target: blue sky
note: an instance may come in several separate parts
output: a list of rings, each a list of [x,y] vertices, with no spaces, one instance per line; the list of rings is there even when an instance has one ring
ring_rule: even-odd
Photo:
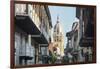
[[[76,8],[75,7],[61,6],[49,6],[49,9],[51,14],[52,24],[54,29],[54,24],[55,26],[57,19],[58,14],[59,15],[59,19],[63,29],[64,35],[64,49],[66,46],[67,41],[66,32],[67,32],[71,30],[72,25],[75,20],[76,12]]]

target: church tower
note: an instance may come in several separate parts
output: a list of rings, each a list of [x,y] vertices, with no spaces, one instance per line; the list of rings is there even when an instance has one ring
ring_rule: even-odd
[[[55,47],[58,48],[59,48],[58,55],[63,56],[64,54],[64,36],[62,26],[59,20],[59,16],[57,16],[57,20],[55,25],[54,28],[53,36],[53,40],[55,44]]]

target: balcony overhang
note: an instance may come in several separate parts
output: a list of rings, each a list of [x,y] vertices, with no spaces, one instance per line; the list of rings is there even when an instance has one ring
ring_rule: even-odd
[[[81,38],[80,43],[79,43],[81,47],[92,47],[94,44],[93,38],[91,37],[86,37],[88,38],[84,37],[86,38]]]
[[[41,35],[32,35],[32,38],[36,40],[34,41],[36,41],[40,44],[48,44],[48,42],[46,38],[45,38],[43,34],[39,34]]]
[[[47,40],[43,34],[41,34],[41,31],[36,27],[35,23],[32,20],[28,15],[17,15],[15,16],[15,23],[17,26],[20,27],[23,31],[26,32],[27,34],[30,34],[33,35],[34,37],[31,37],[34,38],[36,42],[38,42],[39,44],[48,44],[48,42]],[[38,35],[40,35],[38,36]],[[35,35],[35,36],[34,35]]]
[[[19,27],[25,32],[28,34],[40,34],[40,31],[39,30],[34,23],[31,18],[27,15],[16,15],[15,18],[15,24]]]

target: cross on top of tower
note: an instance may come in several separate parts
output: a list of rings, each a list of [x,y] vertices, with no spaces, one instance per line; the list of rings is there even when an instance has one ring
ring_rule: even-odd
[[[57,17],[57,23],[59,23],[59,14]]]

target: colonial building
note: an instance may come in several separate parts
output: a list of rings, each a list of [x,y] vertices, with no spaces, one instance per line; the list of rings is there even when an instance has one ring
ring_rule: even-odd
[[[48,45],[50,41],[51,37],[51,29],[52,27],[51,18],[48,6],[44,5],[28,4],[15,4],[15,18],[14,22],[15,21],[14,25],[15,27],[15,65],[23,65],[27,64],[25,65],[38,64],[43,64],[48,63],[48,60],[47,62],[49,54],[48,49]]]
[[[54,43],[56,48],[58,48],[56,49],[60,51],[57,51],[58,55],[63,56],[64,54],[64,37],[63,30],[61,24],[59,20],[59,17],[57,17],[57,21],[54,27],[53,38]]]
[[[79,20],[79,24],[80,34],[79,32],[80,38],[79,36],[80,40],[79,38],[80,42],[79,41],[80,46],[84,49],[80,50],[82,51],[82,55],[85,59],[86,62],[90,62],[93,61],[93,55],[94,57],[93,53],[94,41],[95,40],[94,35],[95,34],[94,30],[95,22],[95,17],[94,19],[95,15],[95,11],[94,8],[90,7],[88,8],[76,8],[76,16]]]

